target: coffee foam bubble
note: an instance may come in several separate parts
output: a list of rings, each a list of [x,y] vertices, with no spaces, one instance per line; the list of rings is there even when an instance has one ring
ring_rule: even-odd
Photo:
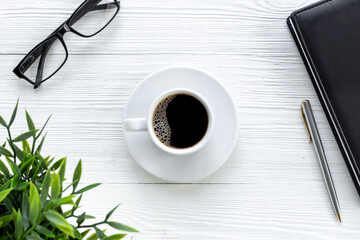
[[[152,121],[153,128],[157,138],[164,144],[168,146],[170,146],[171,134],[171,129],[166,115],[166,111],[169,104],[176,96],[171,96],[162,100],[155,109]]]

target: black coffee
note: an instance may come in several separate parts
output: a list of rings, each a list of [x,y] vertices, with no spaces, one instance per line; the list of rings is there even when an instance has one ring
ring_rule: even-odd
[[[155,109],[153,116],[153,128],[158,139],[164,144],[169,147],[178,148],[187,148],[192,146],[199,142],[204,136],[207,130],[208,124],[208,114],[206,109],[200,101],[190,95],[182,94],[174,94],[162,100]]]

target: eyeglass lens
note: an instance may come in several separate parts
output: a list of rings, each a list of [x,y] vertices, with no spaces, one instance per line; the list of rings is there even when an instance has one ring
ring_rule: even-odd
[[[71,19],[69,25],[76,31],[81,34],[85,36],[90,36],[96,33],[104,28],[111,20],[115,15],[117,11],[118,7],[113,0],[98,0],[94,1],[90,1],[77,11]]]
[[[29,55],[20,67],[20,72],[33,82],[40,82],[45,80],[52,76],[62,65],[65,62],[67,53],[65,48],[62,42],[56,37],[52,37],[38,45]]]

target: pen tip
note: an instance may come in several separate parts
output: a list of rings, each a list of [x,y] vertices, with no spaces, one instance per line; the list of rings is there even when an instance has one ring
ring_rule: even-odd
[[[337,217],[341,224],[341,221],[342,223],[341,216],[340,214],[337,214]]]

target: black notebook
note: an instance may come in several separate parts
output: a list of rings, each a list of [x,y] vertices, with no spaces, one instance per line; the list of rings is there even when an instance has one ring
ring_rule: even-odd
[[[360,195],[360,76],[360,0],[328,0],[319,2],[294,12],[291,15],[287,20],[288,24],[307,69],[320,101],[325,112],[352,178],[358,192]]]

